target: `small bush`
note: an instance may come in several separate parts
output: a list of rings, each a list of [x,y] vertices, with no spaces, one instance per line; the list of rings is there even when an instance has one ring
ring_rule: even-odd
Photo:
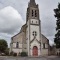
[[[10,52],[10,56],[13,56],[14,52],[12,52],[14,51]]]
[[[13,56],[17,56],[17,53],[13,53]]]
[[[27,56],[27,53],[25,52],[21,52],[21,56],[23,57]]]
[[[17,56],[17,53],[16,53],[12,51],[11,53],[10,51],[10,56]]]
[[[5,53],[8,57],[9,56],[9,52],[7,51],[5,51]]]

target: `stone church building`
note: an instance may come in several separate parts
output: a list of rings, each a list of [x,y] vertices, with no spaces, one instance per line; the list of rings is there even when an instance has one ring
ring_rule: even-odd
[[[26,52],[28,56],[39,56],[48,55],[49,53],[49,41],[41,32],[41,23],[40,19],[39,10],[38,4],[35,3],[35,0],[30,0],[29,4],[28,5],[26,16],[26,24],[24,24],[21,28],[20,32],[14,36],[12,37],[10,47],[10,52],[12,52],[12,51],[18,54],[18,53],[25,52]]]

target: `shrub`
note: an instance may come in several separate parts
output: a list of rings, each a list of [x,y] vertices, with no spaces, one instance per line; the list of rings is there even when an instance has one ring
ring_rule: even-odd
[[[8,56],[9,56],[9,51],[7,49],[4,53]]]
[[[11,53],[10,51],[10,56],[17,56],[17,53],[16,53],[12,51]]]
[[[17,53],[13,53],[13,56],[17,56]]]
[[[21,52],[21,56],[23,57],[27,56],[27,53],[25,52]]]
[[[9,56],[9,52],[6,51],[5,53],[8,57]]]
[[[14,52],[12,52],[14,51],[10,52],[10,55],[13,56]]]

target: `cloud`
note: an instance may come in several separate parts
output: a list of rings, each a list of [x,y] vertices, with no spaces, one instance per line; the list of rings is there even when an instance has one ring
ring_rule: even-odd
[[[3,33],[12,34],[16,32],[17,32],[17,30],[21,28],[21,27],[24,23],[24,22],[21,16],[17,11],[17,10],[10,6],[8,6],[0,10],[0,32]]]
[[[12,37],[8,34],[12,34],[16,32],[17,33],[18,29],[19,31],[21,26],[23,26],[21,25],[25,23],[22,23],[27,20],[26,19],[26,12],[28,4],[28,2],[31,0],[20,0],[22,1],[18,0],[19,1],[15,0],[0,0],[0,11],[3,11],[1,12],[0,13],[0,33],[4,33],[2,34],[0,34],[1,37],[3,38],[3,37],[7,39],[8,42],[8,39],[7,38],[11,39],[9,38]],[[56,25],[56,19],[55,19],[53,10],[55,7],[56,9],[59,1],[60,3],[60,0],[35,0],[36,2],[39,6],[40,13],[41,25],[42,32],[50,41],[52,43],[54,39],[52,38],[54,38],[54,34],[56,33],[55,29]],[[15,11],[14,13],[12,12]],[[17,16],[16,14],[17,11]],[[17,18],[18,15],[18,20]],[[20,21],[22,21],[24,21],[22,22]],[[7,36],[6,34],[7,32]],[[19,18],[20,17],[22,18]],[[23,20],[22,19],[23,17]]]

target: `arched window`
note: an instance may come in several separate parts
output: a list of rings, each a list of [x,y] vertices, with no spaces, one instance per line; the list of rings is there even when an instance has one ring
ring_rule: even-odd
[[[43,49],[45,49],[45,43],[43,43]]]
[[[37,11],[35,9],[35,17],[37,17]]]
[[[16,48],[19,48],[19,42],[16,43]]]
[[[33,16],[33,9],[32,11],[32,18]]]

